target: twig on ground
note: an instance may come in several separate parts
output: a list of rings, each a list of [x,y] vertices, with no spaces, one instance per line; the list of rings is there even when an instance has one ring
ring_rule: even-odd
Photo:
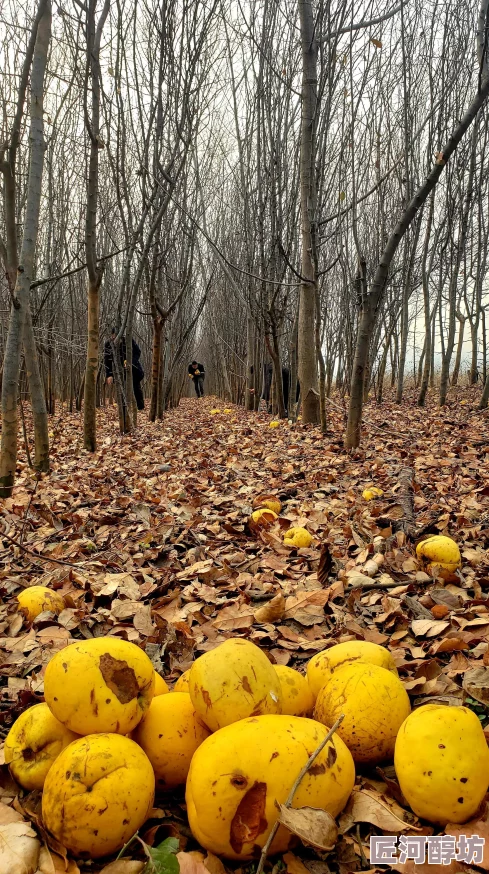
[[[305,764],[297,777],[292,787],[288,797],[283,806],[287,809],[291,807],[297,789],[305,775],[309,770],[318,756],[334,734],[340,725],[344,718],[344,713],[340,716]],[[280,825],[280,821],[277,819],[263,847],[258,865],[256,870],[256,874],[262,874],[268,852]]]
[[[13,538],[4,531],[0,535],[0,539],[6,539],[25,553],[36,559],[74,568],[81,571],[85,570],[84,566],[75,564],[49,556],[45,556],[41,553],[36,553],[30,550],[21,543]]]

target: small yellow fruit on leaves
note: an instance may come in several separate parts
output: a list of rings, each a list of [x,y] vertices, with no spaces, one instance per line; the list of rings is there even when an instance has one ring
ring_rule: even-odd
[[[475,814],[486,793],[489,782],[489,752],[483,730],[477,716],[465,707],[426,704],[413,711],[400,728],[395,745],[395,768],[402,792],[414,812],[428,821],[444,825],[449,822],[464,823]]]
[[[254,511],[251,515],[249,523],[252,528],[266,528],[275,522],[278,517],[274,510],[263,508]]]
[[[271,429],[277,428],[280,426],[280,422],[278,421],[270,421],[269,426],[269,428],[273,428]]]
[[[87,853],[93,858],[103,857],[120,849],[145,822],[153,805],[155,782],[153,770],[145,753],[132,739],[115,734],[94,734],[73,742],[60,755],[50,770],[45,782],[42,803],[42,818],[47,829],[73,854]]]
[[[369,487],[363,491],[362,496],[366,501],[370,501],[377,497],[381,497],[384,493],[382,489],[375,487]]]
[[[256,497],[253,503],[253,506],[259,508],[265,508],[270,510],[277,515],[281,513],[282,507],[280,500],[276,496],[263,494]]]
[[[298,548],[309,548],[312,542],[312,536],[305,528],[299,527],[291,527],[284,533],[284,544],[291,547]]]
[[[155,671],[155,678],[154,697],[164,695],[170,691],[168,686],[164,679]]]
[[[185,783],[193,754],[210,733],[208,729],[202,722],[195,711],[188,692],[176,692],[171,695],[154,698],[146,715],[133,734],[133,738],[142,748],[152,764],[158,786],[163,789],[172,788]]]
[[[60,594],[44,586],[33,586],[25,589],[16,597],[19,605],[19,610],[29,622],[33,622],[36,617],[45,611],[49,611],[59,615],[65,607],[64,599]]]
[[[282,713],[288,715],[307,717],[312,713],[314,706],[314,699],[306,678],[296,670],[287,666],[275,665],[275,670],[278,675],[280,682],[282,697]]]
[[[255,856],[257,847],[262,848],[278,816],[277,803],[284,803],[301,769],[326,735],[328,729],[310,719],[283,715],[271,715],[248,718],[222,729],[209,737],[194,754],[187,782],[186,799],[190,826],[195,839],[210,852],[229,858],[246,860]],[[355,770],[351,754],[336,733],[318,756],[312,769],[305,774],[294,795],[293,807],[309,806],[326,810],[334,817],[343,809],[354,786]],[[271,854],[286,851],[292,836],[284,827],[280,827],[269,850]]]
[[[46,703],[40,703],[29,708],[20,715],[8,733],[5,743],[5,763],[9,766],[13,777],[24,788],[30,790],[41,790],[48,772],[61,751],[79,736],[68,729],[54,717]]]
[[[47,665],[44,683],[45,700],[53,714],[67,727],[81,735],[103,732],[114,732],[125,735],[135,728],[148,708],[154,693],[155,673],[150,660],[143,650],[133,644],[114,637],[92,639],[74,643],[55,654]]]
[[[443,535],[435,535],[429,537],[418,544],[416,548],[416,553],[419,558],[428,563],[427,569],[432,570],[436,565],[450,573],[454,573],[461,565],[461,557],[459,548],[456,542],[450,537]]]
[[[174,692],[189,692],[189,684],[190,668],[179,677],[174,686],[173,689]]]
[[[394,673],[376,665],[362,664],[358,663],[338,668],[331,679],[319,692],[314,713],[314,718],[326,725],[332,725],[343,712],[345,717],[337,732],[350,750],[355,762],[375,764],[392,758],[397,734],[401,725],[410,713],[410,705],[409,698],[400,680]]]
[[[234,411],[230,408],[226,408],[222,411],[227,414],[228,414],[233,412]]]
[[[397,669],[390,653],[386,648],[366,641],[353,640],[338,644],[328,649],[323,650],[312,657],[307,666],[307,677],[314,699],[318,696],[320,690],[331,678],[337,669],[349,664],[358,663],[377,665],[391,671],[397,675]]]
[[[213,415],[221,413],[221,410],[217,408],[216,409],[212,409],[210,412],[211,415]]]
[[[239,638],[230,638],[217,647],[199,657],[194,663],[190,671],[189,690],[193,705],[198,714],[207,726],[213,731],[252,715],[267,714],[276,714],[281,712],[281,699],[280,682],[276,672],[263,651],[249,641]]]

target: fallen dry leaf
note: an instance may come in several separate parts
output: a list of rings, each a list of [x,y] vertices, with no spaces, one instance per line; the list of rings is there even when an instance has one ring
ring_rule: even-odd
[[[53,853],[44,844],[40,850],[38,865],[38,870],[35,874],[80,874],[80,869],[74,860],[69,860],[65,865],[65,860]],[[138,871],[132,872],[129,869],[124,872],[121,871],[120,874],[138,874]]]
[[[261,624],[272,623],[272,624],[281,620],[285,611],[285,598],[280,592],[266,604],[254,611],[254,617],[256,622]]]
[[[325,851],[332,851],[338,836],[338,828],[334,819],[327,811],[310,807],[294,808],[287,808],[283,805],[279,805],[280,810],[279,817],[280,822],[290,831],[297,836],[305,843]]]
[[[470,696],[487,706],[489,703],[489,668],[485,667],[472,668],[466,671],[463,678],[463,688]]]
[[[292,853],[288,852],[283,855],[283,861],[286,866],[287,874],[310,874],[308,869],[299,858]]]
[[[348,831],[355,823],[360,822],[370,823],[380,829],[392,833],[401,833],[413,830],[419,830],[395,812],[403,813],[402,808],[395,802],[387,803],[380,794],[371,790],[361,790],[353,792],[345,809],[339,819],[341,833]]]
[[[0,826],[0,873],[5,874],[33,874],[37,871],[40,851],[40,844],[35,832],[28,823],[23,822],[12,822]]]

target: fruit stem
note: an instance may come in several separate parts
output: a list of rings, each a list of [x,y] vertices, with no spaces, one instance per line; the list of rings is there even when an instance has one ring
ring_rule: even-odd
[[[305,775],[309,770],[318,756],[334,734],[340,725],[344,718],[344,714],[341,714],[327,734],[309,758],[299,773],[292,787],[283,807],[290,808],[292,804],[296,791]],[[271,830],[269,835],[263,847],[258,865],[255,874],[262,874],[268,852],[280,825],[280,821],[278,818]]]

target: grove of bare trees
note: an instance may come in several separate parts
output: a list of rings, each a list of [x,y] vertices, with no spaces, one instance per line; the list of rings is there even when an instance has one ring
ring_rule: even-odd
[[[206,363],[206,390],[256,411],[264,394],[275,414],[328,429],[328,403],[341,403],[345,410],[345,446],[359,446],[365,402],[381,403],[388,392],[397,402],[449,404],[454,385],[478,385],[481,410],[489,405],[488,307],[489,154],[488,95],[489,0],[476,7],[468,0],[393,0],[387,7],[376,0],[235,0],[72,0],[51,9],[51,0],[29,0],[24,6],[7,0],[0,6],[0,139],[1,203],[0,211],[2,402],[0,496],[10,496],[15,480],[20,427],[25,427],[25,401],[32,413],[33,467],[49,470],[49,416],[79,411],[83,446],[92,453],[97,447],[97,410],[111,395],[104,376],[103,347],[109,341],[114,368],[113,389],[122,433],[136,429],[138,414],[132,384],[133,339],[141,349],[147,414],[155,422],[188,391],[187,365],[195,356]]]

